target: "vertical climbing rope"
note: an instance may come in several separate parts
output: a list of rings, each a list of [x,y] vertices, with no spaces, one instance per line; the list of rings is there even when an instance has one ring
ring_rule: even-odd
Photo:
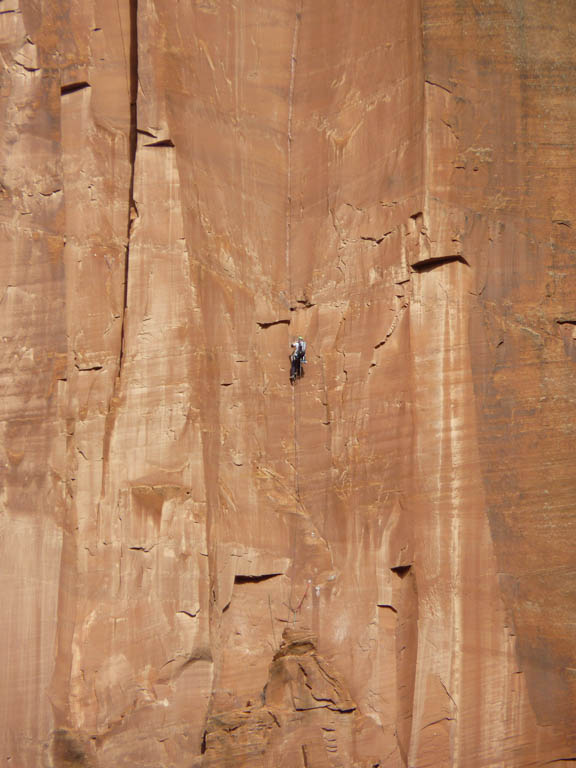
[[[290,308],[293,300],[291,252],[291,227],[292,205],[292,143],[293,139],[292,132],[294,94],[296,67],[298,52],[300,27],[303,4],[303,0],[300,0],[300,7],[296,14],[294,26],[290,56],[290,76],[288,110],[287,141],[287,201],[286,224],[286,247],[285,254],[288,285],[288,302]],[[295,388],[293,384],[292,397],[293,401],[294,437],[294,473],[295,493],[298,500],[300,496],[298,475],[297,424],[298,416],[297,411],[297,401]]]
[[[294,462],[295,484],[295,494],[299,503],[300,500],[299,474],[298,457],[298,423],[300,414],[299,401],[300,399],[296,392],[298,378],[295,382],[292,386],[293,388],[293,396],[294,440]]]
[[[324,396],[326,403],[327,418],[329,419],[328,425],[328,435],[330,456],[332,456],[332,429],[331,418],[328,407],[328,392],[326,382],[326,376],[324,360],[322,357],[321,361],[322,383],[324,392]],[[322,528],[321,532],[323,537],[326,538],[326,521],[328,513],[328,499],[329,487],[327,482],[325,488],[325,495],[323,515]],[[332,466],[330,469],[330,474],[332,471]]]
[[[288,102],[287,142],[287,199],[286,222],[286,242],[285,255],[288,289],[288,305],[291,310],[293,298],[291,252],[292,200],[292,132],[295,78],[303,0],[300,0],[300,5],[295,18],[290,55],[290,76]],[[292,385],[292,400],[294,447],[294,484],[296,501],[299,505],[300,497],[298,466],[298,434],[297,427],[298,417],[297,408],[296,385],[295,381]],[[292,613],[292,623],[295,624],[297,609],[292,608],[293,603],[294,577],[292,576],[290,588],[289,609]],[[294,566],[296,551],[296,526],[292,527],[291,561]]]

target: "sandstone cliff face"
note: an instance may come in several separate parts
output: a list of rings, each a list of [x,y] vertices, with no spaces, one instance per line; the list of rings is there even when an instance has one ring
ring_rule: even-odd
[[[573,227],[576,6],[569,0],[548,4],[532,0],[364,0],[360,5],[340,0],[4,0],[0,1],[2,314],[2,601],[5,613],[0,704],[0,758],[14,766],[345,768],[452,766],[475,768],[576,764],[574,493],[576,269]],[[288,379],[290,341],[299,333],[309,341],[307,375],[292,388]]]

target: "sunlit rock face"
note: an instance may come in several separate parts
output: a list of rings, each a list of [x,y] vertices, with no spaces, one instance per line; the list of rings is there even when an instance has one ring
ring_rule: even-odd
[[[576,764],[575,534],[576,265],[575,256],[576,4],[565,0],[366,0],[0,0],[1,252],[2,431],[1,590],[4,616],[0,678],[0,762],[19,768],[508,768]],[[308,343],[306,374],[290,386],[290,343],[300,334]]]

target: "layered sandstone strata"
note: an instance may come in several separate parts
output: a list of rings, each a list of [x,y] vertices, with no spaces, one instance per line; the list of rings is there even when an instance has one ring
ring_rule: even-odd
[[[2,595],[5,617],[0,704],[0,758],[22,768],[76,766],[346,768],[453,766],[483,768],[576,764],[576,676],[573,475],[576,270],[573,226],[576,7],[571,1],[505,0],[365,0],[361,3],[318,0],[1,0],[0,13],[2,169],[1,176],[3,399]],[[289,342],[299,333],[309,341],[306,376],[289,386]]]

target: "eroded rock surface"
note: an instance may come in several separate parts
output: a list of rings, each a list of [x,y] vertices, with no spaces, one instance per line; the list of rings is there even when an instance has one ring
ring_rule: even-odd
[[[574,440],[576,281],[574,227],[575,3],[531,0],[365,0],[360,5],[340,0],[0,0],[1,259],[2,383],[2,602],[5,616],[0,677],[0,759],[19,768],[208,768],[425,768],[515,768],[576,763],[575,512]],[[300,333],[309,341],[306,374],[293,388],[288,381],[290,341]]]

